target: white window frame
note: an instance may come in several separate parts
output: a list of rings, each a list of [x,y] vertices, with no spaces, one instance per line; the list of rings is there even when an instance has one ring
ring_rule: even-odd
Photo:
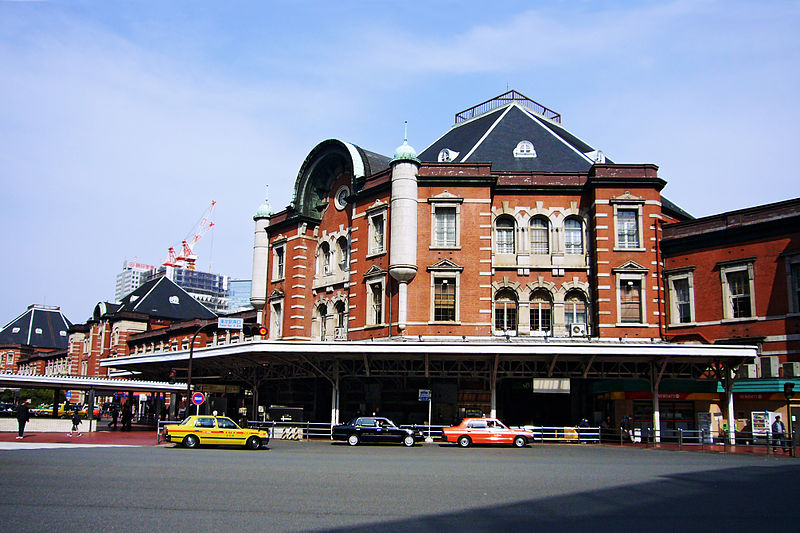
[[[647,302],[648,294],[646,281],[647,277],[647,272],[616,272],[617,326],[624,327],[632,327],[649,326],[649,322],[647,312]],[[639,282],[640,292],[640,322],[622,322],[622,284],[631,281]]]
[[[272,280],[273,282],[282,280],[285,278],[286,260],[286,242],[273,245],[273,257],[272,274],[273,272]]]
[[[318,258],[317,277],[323,277],[331,275],[333,272],[332,255],[333,253],[329,242],[325,241],[319,244],[318,249]]]
[[[385,254],[387,249],[386,242],[387,214],[388,212],[384,205],[381,208],[367,213],[368,231],[368,248],[367,257],[371,257],[379,255]],[[380,239],[378,239],[378,233],[377,228],[380,228]],[[376,223],[380,219],[380,224]]]
[[[629,205],[614,205],[614,212],[615,234],[616,242],[615,249],[620,250],[643,250],[642,213],[641,206]],[[620,213],[632,213],[634,217],[635,234],[636,242],[628,241],[627,237],[628,233],[625,233],[626,238],[622,238],[622,233],[624,220]]]
[[[754,263],[754,259],[749,259],[736,262],[728,262],[719,265],[722,291],[723,320],[728,321],[743,321],[754,320],[757,316],[755,304]],[[733,296],[728,280],[728,274],[743,273],[747,274],[750,308],[750,315],[745,317],[734,317]]]
[[[568,290],[564,297],[564,312],[565,326],[569,329],[574,324],[584,324],[587,329],[587,333],[588,335],[589,319],[589,304],[588,299],[582,291],[576,290]],[[570,302],[569,297],[573,294],[580,295],[584,308],[583,317],[584,321],[579,323],[576,319],[578,314],[575,311],[574,303]],[[573,309],[569,309],[571,305]],[[572,321],[568,319],[571,317]]]
[[[569,216],[564,221],[563,227],[564,241],[564,254],[571,256],[580,256],[585,255],[587,251],[585,229],[585,224],[582,218],[575,216]],[[572,251],[575,249],[569,247],[570,242],[567,239],[567,235],[573,232],[575,230],[567,230],[567,223],[571,221],[578,222],[580,238],[580,251],[578,252]]]
[[[385,325],[385,316],[386,310],[385,301],[386,297],[385,288],[385,280],[381,278],[376,278],[367,281],[366,285],[367,293],[367,307],[366,326],[381,326]],[[377,321],[374,306],[374,290],[376,286],[379,288],[380,294],[380,317],[378,317],[380,321]]]
[[[554,299],[552,294],[546,289],[539,288],[532,291],[529,300],[529,318],[533,314],[534,310],[538,310],[539,323],[535,324],[531,318],[530,323],[530,330],[531,334],[538,333],[539,335],[543,334],[547,336],[552,336],[554,329]],[[541,308],[539,303],[533,300],[537,293],[547,294],[547,299],[549,303],[550,323],[549,329],[542,329],[539,327],[541,322]]]
[[[435,249],[460,249],[460,203],[454,202],[432,202],[431,207],[431,244],[430,248]],[[437,240],[439,224],[439,219],[438,214],[451,209],[454,211],[455,220],[454,221],[454,238],[452,243],[445,242],[441,242]]]
[[[506,287],[495,290],[492,302],[492,326],[494,334],[500,336],[505,335],[512,336],[516,336],[518,332],[520,321],[520,308],[521,308],[519,296],[513,289]],[[498,300],[498,294],[502,292],[512,292],[515,296],[514,302],[516,303],[516,322],[513,329],[503,330],[496,329],[497,308]]]
[[[350,266],[350,243],[348,237],[344,236],[340,236],[335,240],[336,250],[336,254],[338,258],[337,265],[340,272],[344,273],[349,272]],[[339,243],[344,242],[345,247],[343,249]]]
[[[516,253],[517,246],[516,237],[517,224],[515,218],[509,215],[501,215],[496,217],[494,223],[494,241],[496,255],[512,255]],[[502,231],[510,233],[511,239],[511,251],[501,251],[500,246],[501,246],[500,237],[500,229],[498,224],[505,221],[511,223],[510,231],[504,227]]]
[[[530,218],[529,225],[530,249],[530,253],[536,255],[546,255],[550,254],[552,250],[551,241],[551,225],[549,220],[547,217],[540,215],[536,215]],[[546,251],[537,251],[534,247],[534,243],[533,238],[535,231],[541,231],[541,228],[534,229],[533,224],[537,221],[544,222],[545,226],[544,230],[546,237]]]
[[[695,305],[693,281],[693,271],[684,271],[682,272],[667,273],[667,285],[669,293],[669,322],[671,326],[678,326],[694,324],[696,320],[695,315]],[[675,286],[675,282],[686,280],[688,286],[689,308],[689,322],[681,322],[680,318],[679,303]]]
[[[456,324],[460,323],[460,271],[443,271],[431,272],[430,299],[431,299],[430,314],[430,324]],[[437,283],[441,280],[453,280],[454,287],[454,320],[436,320],[436,293]]]
[[[284,310],[284,299],[278,299],[270,302],[270,316],[269,339],[280,339],[282,336],[283,314]]]

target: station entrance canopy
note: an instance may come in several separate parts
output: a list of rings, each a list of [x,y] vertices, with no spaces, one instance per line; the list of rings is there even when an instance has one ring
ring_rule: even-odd
[[[150,381],[134,379],[116,379],[96,377],[75,376],[37,375],[4,373],[0,375],[0,388],[43,388],[65,390],[75,390],[103,392],[134,392],[141,391],[164,392],[179,392],[186,389],[186,384],[177,383],[173,384],[161,381]]]
[[[220,382],[237,380],[237,376],[258,374],[258,381],[299,378],[320,377],[333,381],[343,377],[419,377],[484,378],[488,379],[541,377],[572,378],[707,379],[724,380],[724,368],[733,370],[757,356],[756,346],[728,345],[704,345],[607,341],[562,342],[523,342],[512,338],[507,341],[485,341],[441,342],[416,340],[325,342],[256,340],[249,342],[193,349],[193,378],[217,378]],[[190,355],[188,350],[141,354],[103,360],[101,366],[133,372],[143,378],[164,379],[171,369],[185,367]]]

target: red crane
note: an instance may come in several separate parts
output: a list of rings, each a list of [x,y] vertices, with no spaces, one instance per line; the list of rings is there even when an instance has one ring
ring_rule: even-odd
[[[162,266],[183,267],[190,270],[194,270],[197,257],[193,251],[195,245],[205,233],[207,233],[215,224],[210,220],[217,201],[212,201],[211,204],[204,213],[198,222],[183,241],[179,247],[180,251],[176,253],[176,247],[169,247],[167,257]]]

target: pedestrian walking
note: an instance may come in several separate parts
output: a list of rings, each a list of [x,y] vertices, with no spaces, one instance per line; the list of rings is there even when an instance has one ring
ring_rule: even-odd
[[[622,419],[620,425],[621,434],[625,437],[626,440],[633,441],[631,421],[628,415],[624,415]]]
[[[72,420],[72,428],[68,435],[69,437],[73,437],[73,433],[78,432],[77,436],[79,437],[83,435],[79,431],[78,427],[81,423],[82,420],[79,413],[78,409],[76,408],[73,413]]]
[[[130,402],[125,402],[122,407],[122,413],[121,418],[122,426],[121,431],[131,431],[131,424],[133,415],[132,412]]]
[[[108,424],[109,428],[113,427],[116,431],[119,415],[119,411],[118,407],[115,402],[110,408],[111,419]]]
[[[30,417],[29,404],[31,403],[31,399],[28,399],[19,406],[17,411],[18,429],[18,434],[17,439],[23,439],[24,429],[26,424]]]
[[[785,426],[781,419],[780,415],[777,415],[771,427],[772,435],[773,452],[776,451],[779,444],[785,454],[788,452],[788,443],[787,443]]]

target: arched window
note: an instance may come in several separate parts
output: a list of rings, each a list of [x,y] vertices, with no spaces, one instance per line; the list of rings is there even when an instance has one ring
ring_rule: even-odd
[[[349,269],[349,250],[348,241],[346,237],[342,236],[337,239],[338,257],[338,263],[339,269],[343,272],[347,272]]]
[[[537,331],[549,334],[552,332],[552,300],[549,293],[543,289],[537,289],[532,293],[530,301],[530,325],[531,331]]]
[[[325,340],[327,336],[327,308],[324,303],[317,306],[317,313],[319,317],[319,323],[320,325],[319,330],[320,336],[320,340]]]
[[[568,292],[565,298],[565,320],[568,330],[572,324],[587,324],[586,301],[582,292],[575,290]]]
[[[335,308],[337,320],[337,327],[344,328],[347,326],[347,318],[346,307],[343,301],[339,301],[335,303]]]
[[[566,254],[571,254],[575,255],[584,253],[583,238],[583,231],[581,221],[575,218],[569,218],[564,222],[565,244],[565,248]]]
[[[513,254],[515,251],[515,224],[513,218],[505,216],[497,219],[495,224],[496,230],[496,249],[498,254]]]
[[[319,247],[320,261],[320,273],[323,275],[327,275],[331,273],[331,252],[329,244],[327,242],[323,242]]]
[[[517,326],[517,298],[515,292],[509,289],[502,289],[496,293],[494,307],[494,321],[496,333],[503,334],[516,334]]]
[[[531,220],[530,225],[531,247],[531,252],[534,254],[549,254],[549,225],[546,219],[542,217],[536,217]]]

